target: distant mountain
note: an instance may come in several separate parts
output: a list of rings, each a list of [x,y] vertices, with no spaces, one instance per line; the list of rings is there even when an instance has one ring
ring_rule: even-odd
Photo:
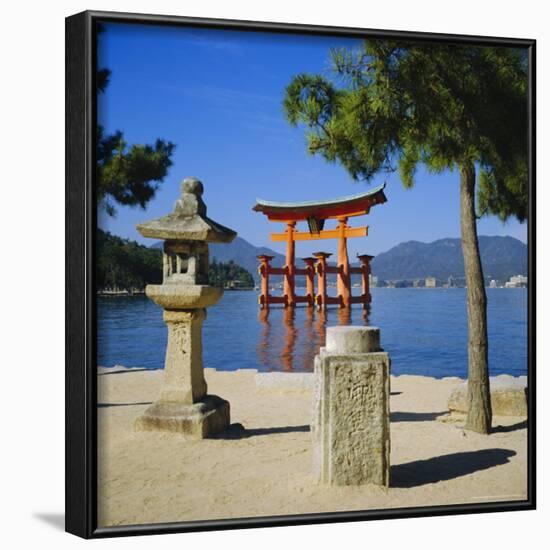
[[[429,243],[414,241],[404,242],[377,256],[372,260],[372,273],[380,279],[389,281],[419,279],[432,276],[445,281],[450,275],[454,278],[464,278],[464,265],[460,239],[445,238]],[[512,237],[488,236],[479,236],[479,243],[484,275],[493,279],[504,281],[517,274],[527,274],[527,245]]]
[[[446,281],[450,275],[456,279],[464,278],[464,265],[460,239],[445,238],[429,243],[410,241],[402,243],[375,257],[372,262],[372,273],[382,280],[390,281],[422,279],[431,276]],[[479,242],[485,276],[504,282],[514,275],[527,273],[527,246],[516,238],[495,236],[479,236]],[[256,247],[241,237],[237,237],[231,244],[212,243],[209,247],[211,260],[215,259],[219,262],[227,262],[231,260],[251,273],[255,281],[260,281],[257,270],[259,263],[257,256],[262,254],[274,256],[272,266],[279,267],[285,264],[285,256],[265,247]],[[152,248],[162,248],[162,243],[155,243]],[[353,276],[353,282],[359,282],[359,276]]]
[[[227,262],[232,259],[238,265],[244,268],[252,274],[256,282],[259,281],[258,269],[259,263],[257,255],[266,255],[275,256],[270,265],[277,267],[283,266],[285,262],[285,256],[274,251],[266,247],[257,247],[251,244],[243,238],[237,236],[230,244],[217,243],[213,243],[209,246],[210,256],[211,260],[215,259],[219,262]]]
[[[213,243],[209,245],[210,261],[215,260],[218,262],[228,262],[231,260],[236,264],[242,267],[252,274],[257,283],[259,280],[258,269],[259,263],[257,255],[266,255],[275,256],[271,264],[276,267],[280,267],[284,265],[285,261],[284,255],[278,253],[266,247],[257,247],[251,244],[243,238],[237,236],[234,241],[228,244],[222,243]],[[151,246],[154,248],[162,248],[162,243],[158,242]]]

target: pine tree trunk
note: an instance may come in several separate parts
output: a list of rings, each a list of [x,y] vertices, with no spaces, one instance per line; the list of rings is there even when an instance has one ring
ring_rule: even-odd
[[[467,163],[460,166],[461,233],[467,291],[468,333],[468,410],[465,428],[481,433],[488,434],[491,429],[492,416],[488,367],[487,308],[487,302],[478,243],[475,207],[475,166],[471,163]]]

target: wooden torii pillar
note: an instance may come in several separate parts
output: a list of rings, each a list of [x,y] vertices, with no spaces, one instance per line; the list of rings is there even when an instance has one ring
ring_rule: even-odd
[[[286,272],[284,277],[283,292],[285,300],[285,307],[295,307],[295,242],[294,236],[296,223],[294,220],[287,223],[287,229],[284,234],[286,242],[285,268]]]
[[[349,307],[351,304],[351,282],[349,260],[347,250],[347,240],[346,236],[347,222],[347,218],[343,217],[338,219],[338,263],[337,265],[338,269],[337,288],[339,297],[341,301],[341,307]]]
[[[362,286],[362,290],[363,306],[365,309],[371,300],[370,289],[369,276],[371,272],[370,262],[375,256],[368,255],[356,255],[361,264],[360,268],[361,270]]]
[[[304,269],[306,278],[306,292],[307,304],[310,308],[314,305],[315,301],[315,288],[314,284],[315,276],[315,268],[314,264],[317,258],[311,257],[307,257],[302,259],[306,265],[306,268]]]
[[[268,307],[269,297],[269,285],[270,265],[270,261],[275,257],[267,255],[260,255],[256,257],[260,260],[260,265],[258,269],[259,274],[261,279],[261,290],[259,298],[259,304],[262,309]]]
[[[327,284],[326,280],[327,270],[327,259],[332,255],[329,253],[321,252],[317,252],[313,254],[317,259],[317,267],[316,267],[318,286],[318,292],[316,298],[316,303],[320,311],[326,309],[328,296],[327,295]]]

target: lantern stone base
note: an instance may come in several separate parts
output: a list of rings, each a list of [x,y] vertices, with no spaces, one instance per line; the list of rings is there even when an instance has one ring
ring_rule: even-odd
[[[136,419],[134,427],[136,431],[163,431],[180,433],[191,439],[203,439],[227,429],[230,423],[230,406],[229,402],[215,395],[206,395],[198,402],[191,404],[183,404],[175,402],[164,402],[160,401],[153,404],[146,410],[144,414]]]

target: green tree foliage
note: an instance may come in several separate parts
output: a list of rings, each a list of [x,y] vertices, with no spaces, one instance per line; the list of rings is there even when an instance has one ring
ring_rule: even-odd
[[[129,146],[125,140],[122,132],[118,130],[112,134],[107,134],[102,126],[98,125],[97,134],[96,184],[98,205],[113,217],[116,213],[115,203],[130,206],[139,206],[143,208],[153,198],[161,183],[165,178],[172,163],[172,155],[175,147],[173,143],[158,138],[153,145],[147,144],[137,144]],[[97,94],[104,93],[109,83],[111,72],[108,68],[100,68],[96,74]]]
[[[209,281],[212,286],[243,288],[241,287],[254,287],[254,281],[252,276],[248,271],[234,263],[231,259],[228,263],[218,262],[214,259],[209,266]]]
[[[369,180],[382,170],[392,171],[397,168],[405,187],[413,187],[416,168],[422,162],[432,173],[456,168],[462,163],[476,163],[480,167],[479,190],[479,209],[482,214],[495,214],[504,219],[515,215],[521,222],[527,218],[527,60],[525,50],[499,47],[482,47],[367,40],[358,51],[332,50],[331,55],[335,78],[330,80],[318,75],[301,74],[295,77],[285,91],[284,108],[290,124],[306,123],[309,152],[321,154],[329,161],[339,161],[355,179]]]
[[[513,215],[522,222],[528,214],[527,101],[527,50],[499,47],[484,47],[383,40],[366,40],[356,49],[331,51],[333,77],[304,74],[296,75],[286,89],[284,109],[291,125],[305,124],[309,153],[322,155],[329,162],[339,162],[355,180],[370,180],[380,172],[397,170],[405,187],[412,187],[418,165],[423,163],[433,174],[448,170],[459,170],[461,185],[461,229],[468,293],[469,335],[469,410],[467,426],[477,431],[488,432],[491,421],[487,353],[486,299],[477,240],[475,201],[476,167],[479,172],[477,187],[477,215],[495,214],[504,220]]]
[[[110,135],[104,135],[104,129],[99,125],[97,132],[98,139],[97,154],[97,200],[110,216],[117,213],[112,201],[122,205],[134,206],[139,205],[142,209],[152,199],[172,163],[171,156],[175,145],[157,138],[154,145],[133,145],[129,148],[123,137],[123,133],[118,131]]]
[[[97,256],[96,261],[96,287],[98,291],[109,290],[143,291],[147,284],[162,284],[162,249],[148,247],[141,245],[136,242],[116,236],[98,229],[96,239]],[[224,263],[214,261],[209,265],[209,281],[211,285],[225,287],[254,287],[254,282],[252,276],[248,271],[231,261]]]
[[[143,290],[146,284],[160,284],[162,280],[162,250],[150,248],[129,240],[118,237],[98,229],[96,236],[97,259],[96,264],[96,286],[98,290]]]

